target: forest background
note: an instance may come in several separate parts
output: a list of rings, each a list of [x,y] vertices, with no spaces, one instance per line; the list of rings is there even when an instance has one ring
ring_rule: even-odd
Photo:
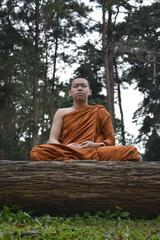
[[[112,116],[112,120],[116,133],[116,137],[119,144],[134,144],[141,143],[144,149],[143,160],[159,160],[160,152],[160,48],[160,1],[155,1],[131,0],[108,0],[90,0],[88,5],[87,1],[73,0],[1,0],[0,5],[0,159],[23,160],[29,159],[29,153],[32,146],[39,143],[45,143],[48,139],[50,128],[52,123],[53,115],[58,108],[70,106],[72,101],[68,95],[69,78],[79,76],[85,77],[89,80],[92,90],[91,104],[100,103],[107,107]],[[122,103],[122,89],[127,83],[140,91],[143,97],[142,101],[134,115],[134,120],[139,127],[139,134],[137,138],[126,132],[125,128]],[[97,10],[101,15],[101,20],[95,20],[91,14]],[[119,118],[115,112],[115,106],[119,106]],[[72,76],[70,76],[69,69],[73,71]],[[106,89],[107,95],[103,94]],[[128,101],[132,96],[128,96]]]

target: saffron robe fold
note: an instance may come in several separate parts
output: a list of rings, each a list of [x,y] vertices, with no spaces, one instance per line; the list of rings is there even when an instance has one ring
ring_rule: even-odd
[[[137,149],[133,146],[115,146],[115,140],[114,131],[112,126],[110,114],[103,106],[99,105],[92,106],[88,105],[76,110],[71,112],[64,115],[62,131],[59,140],[61,144],[44,144],[38,145],[33,147],[30,156],[31,160],[83,160],[87,159],[102,160],[140,160],[140,155]],[[94,148],[86,148],[72,147],[66,145],[72,143],[76,143],[80,144],[85,141],[91,141],[97,143],[104,142],[105,146]]]

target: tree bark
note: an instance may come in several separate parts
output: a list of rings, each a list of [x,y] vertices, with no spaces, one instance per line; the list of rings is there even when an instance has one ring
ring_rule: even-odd
[[[38,143],[38,131],[39,129],[38,124],[39,114],[38,107],[39,109],[38,98],[38,83],[40,75],[40,71],[39,69],[40,65],[39,52],[39,36],[40,32],[39,25],[39,19],[40,15],[39,10],[39,0],[36,0],[35,3],[36,4],[35,9],[35,29],[34,46],[34,57],[35,57],[33,65],[33,145],[39,144]]]
[[[143,217],[149,217],[158,215],[160,211],[160,162],[130,162],[85,160],[77,161],[37,161],[33,162],[29,161],[4,161],[6,160],[0,162],[0,187],[1,191],[0,196],[0,205],[17,204],[21,206],[25,209],[33,210],[37,213],[42,213],[47,212],[53,215],[62,214],[84,213],[85,211],[90,212],[112,210],[117,206],[121,207],[122,210],[130,212],[132,216]]]
[[[105,81],[107,92],[107,107],[111,115],[113,127],[115,130],[115,118],[114,99],[114,74],[113,65],[114,53],[112,35],[113,35],[112,24],[113,26],[112,19],[112,11],[110,10],[108,10],[108,19],[106,24],[106,1],[102,1],[102,45],[103,52],[104,58],[104,64],[105,74],[104,72]]]
[[[125,135],[125,131],[124,118],[122,104],[121,89],[121,81],[118,74],[116,59],[115,58],[114,65],[115,69],[115,73],[117,85],[118,102],[119,110],[120,110],[121,122],[121,143],[124,145],[126,145]]]
[[[53,119],[53,117],[56,111],[56,109],[55,102],[56,104],[55,91],[56,75],[56,71],[57,59],[58,53],[59,37],[59,14],[57,11],[56,15],[55,24],[55,36],[53,36],[55,39],[54,55],[53,64],[53,73],[52,78],[51,93],[50,114],[50,125],[52,125]]]

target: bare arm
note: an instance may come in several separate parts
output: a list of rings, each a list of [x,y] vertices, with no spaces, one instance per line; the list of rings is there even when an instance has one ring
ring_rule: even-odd
[[[51,143],[55,143],[60,144],[59,139],[61,133],[63,121],[63,110],[61,109],[59,109],[55,114],[54,116],[52,125],[49,138],[48,143],[53,144]]]

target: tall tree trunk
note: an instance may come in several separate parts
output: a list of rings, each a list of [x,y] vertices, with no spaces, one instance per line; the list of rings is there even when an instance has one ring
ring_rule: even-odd
[[[115,72],[117,84],[118,96],[118,104],[120,112],[121,120],[121,136],[122,144],[124,145],[126,144],[125,135],[124,119],[123,112],[122,104],[121,93],[121,86],[120,88],[121,84],[121,81],[120,81],[118,73],[116,60],[113,62],[115,62],[114,67],[115,65]]]
[[[3,129],[5,129],[5,131],[10,133],[11,135],[12,126],[13,128],[12,123],[12,116],[13,112],[12,114],[11,103],[12,105],[11,98],[11,78],[10,76],[6,76],[5,85],[4,84],[5,98],[4,112]]]
[[[52,89],[51,102],[50,106],[51,104],[50,115],[50,122],[52,125],[53,116],[56,110],[55,101],[56,100],[55,97],[55,86],[56,76],[55,78],[56,74],[56,66],[57,62],[58,48],[59,31],[59,15],[57,11],[56,20],[56,24],[55,39],[55,48],[54,53],[53,68],[52,83]]]
[[[43,101],[42,114],[41,129],[41,142],[43,142],[43,138],[45,123],[45,114],[46,110],[47,96],[47,81],[48,65],[48,51],[47,36],[45,36],[46,47],[45,52],[46,50],[45,62],[44,77],[44,83],[42,97]]]
[[[39,72],[40,72],[39,67],[40,67],[39,64],[40,59],[39,58],[39,22],[39,0],[36,0],[35,3],[36,4],[35,9],[35,33],[34,46],[34,50],[35,56],[33,67],[33,145],[39,144],[38,143],[38,115],[39,117],[38,110],[38,90]]]
[[[13,127],[13,119],[12,104],[11,95],[12,97],[12,77],[13,67],[11,63],[10,50],[6,50],[4,55],[2,55],[3,62],[3,66],[1,66],[2,70],[1,73],[1,78],[4,79],[4,86],[2,88],[4,92],[4,100],[3,98],[4,104],[4,110],[2,121],[2,127],[1,131],[5,130],[5,132],[11,136],[11,132]],[[9,67],[9,71],[8,69]]]
[[[107,92],[107,106],[110,113],[111,114],[112,122],[112,123],[115,130],[115,118],[114,99],[114,79],[113,62],[114,54],[112,38],[112,18],[111,20],[112,15],[112,11],[110,10],[108,10],[108,19],[106,24],[106,1],[104,0],[102,3],[102,19],[103,23],[102,36],[102,43],[104,59],[105,76],[105,80]]]

